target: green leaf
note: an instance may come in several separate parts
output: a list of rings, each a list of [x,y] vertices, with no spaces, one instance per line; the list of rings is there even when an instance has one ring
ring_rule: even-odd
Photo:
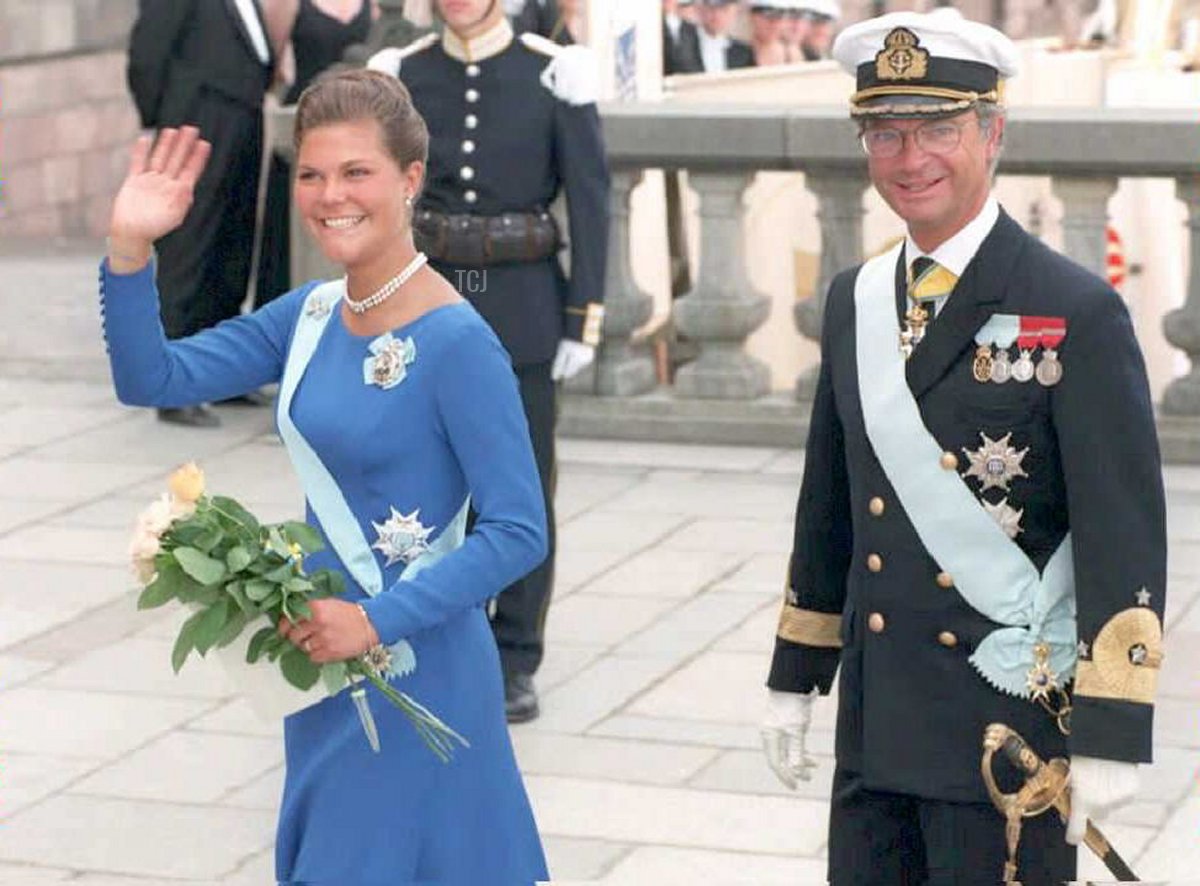
[[[320,674],[323,683],[329,695],[335,695],[347,686],[347,667],[345,662],[333,662],[320,666]]]
[[[255,633],[248,644],[246,658],[247,663],[252,664],[256,663],[267,650],[267,647],[272,637],[278,636],[276,628],[269,626],[262,628]]]
[[[312,663],[304,652],[293,645],[288,651],[284,652],[280,659],[281,669],[286,679],[294,686],[302,690],[306,690],[312,687],[320,678],[320,670],[318,666]]]
[[[179,672],[189,654],[195,647],[195,637],[198,623],[205,616],[207,609],[195,613],[185,621],[176,640],[172,653],[172,664],[175,674]]]
[[[174,553],[176,559],[185,573],[202,585],[208,586],[214,584],[226,576],[225,564],[210,557],[193,547],[179,547]]]
[[[262,579],[252,579],[244,583],[244,589],[247,597],[251,600],[260,603],[268,597],[276,587],[276,583]]]
[[[220,516],[224,519],[229,519],[241,525],[257,534],[260,527],[258,520],[247,510],[235,500],[227,497],[219,496],[213,496],[210,504],[221,512]]]
[[[140,610],[152,609],[163,605],[176,597],[174,587],[168,582],[161,581],[161,576],[146,586],[139,596],[136,607]]]
[[[282,583],[295,576],[297,571],[292,563],[288,562],[271,570],[262,576],[265,579],[277,583]]]
[[[257,607],[249,599],[246,595],[243,583],[240,581],[230,581],[224,585],[225,591],[243,613],[250,617],[257,615],[259,611]]]
[[[232,609],[223,629],[215,644],[216,648],[223,648],[229,645],[237,639],[253,617],[239,610]]]
[[[218,525],[214,525],[201,534],[194,542],[194,546],[206,553],[210,553],[221,543],[225,536],[225,531]]]
[[[311,553],[321,550],[325,547],[324,540],[319,531],[306,523],[297,521],[289,521],[282,524],[282,532],[289,541],[298,544],[305,553]]]
[[[302,594],[306,595],[311,594],[314,588],[311,582],[308,578],[300,576],[293,576],[283,581],[283,588],[287,593],[294,594]]]
[[[196,625],[193,640],[196,649],[202,656],[215,644],[222,634],[230,614],[229,599],[223,598],[211,606],[201,611],[201,616]]]
[[[327,594],[332,595],[343,595],[346,591],[345,576],[340,572],[327,569],[323,569],[309,578],[316,583],[318,575]]]
[[[249,551],[241,545],[237,545],[229,550],[226,556],[226,564],[230,573],[236,573],[246,568],[253,561],[253,557]]]

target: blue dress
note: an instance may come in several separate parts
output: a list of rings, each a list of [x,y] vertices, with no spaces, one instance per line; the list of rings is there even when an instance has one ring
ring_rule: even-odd
[[[432,542],[460,510],[469,493],[477,518],[463,545],[412,578],[396,581],[405,565],[374,553],[384,576],[384,592],[370,598],[347,574],[348,600],[361,600],[384,643],[407,639],[417,656],[416,671],[395,682],[471,742],[444,765],[425,747],[409,722],[372,688],[368,694],[383,752],[372,753],[346,691],[285,718],[286,778],[276,842],[276,878],[290,886],[392,886],[411,883],[526,884],[547,878],[544,856],[507,732],[498,655],[483,607],[487,599],[538,564],[545,554],[545,519],[538,479],[513,371],[494,334],[468,304],[460,303],[434,309],[392,333],[413,343],[415,355],[402,382],[386,389],[364,380],[363,362],[373,339],[348,332],[335,306],[293,398],[290,417],[337,482],[366,539],[378,539],[378,528],[394,511],[417,516]],[[312,284],[281,297],[255,313],[238,317],[186,339],[168,342],[162,334],[152,267],[130,275],[111,274],[105,265],[100,273],[103,322],[118,397],[132,405],[168,407],[222,399],[280,380],[296,324]],[[335,552],[328,548],[306,559],[306,568],[344,568]],[[309,505],[308,522],[321,527]]]

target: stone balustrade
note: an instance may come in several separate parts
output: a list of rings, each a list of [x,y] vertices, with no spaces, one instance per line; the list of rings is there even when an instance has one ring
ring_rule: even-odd
[[[573,385],[563,413],[563,430],[597,436],[802,445],[813,372],[797,378],[794,397],[768,393],[767,369],[744,349],[747,337],[765,322],[794,322],[797,336],[818,339],[826,289],[835,272],[862,261],[866,163],[856,145],[854,124],[838,109],[677,105],[665,104],[614,104],[603,109],[605,136],[614,177],[612,234],[604,344],[585,383]],[[1063,251],[1102,276],[1105,272],[1107,206],[1120,178],[1175,179],[1177,198],[1186,205],[1190,267],[1185,304],[1163,318],[1165,340],[1188,356],[1192,369],[1169,383],[1160,402],[1160,434],[1168,459],[1200,462],[1200,171],[1200,131],[1193,112],[1168,110],[1022,109],[1011,111],[1000,174],[1050,177],[1062,208]],[[699,201],[700,260],[693,290],[675,301],[671,318],[698,350],[698,357],[680,370],[672,386],[658,387],[649,357],[631,339],[650,316],[650,299],[634,282],[629,244],[630,195],[647,169],[684,169]],[[742,252],[743,193],[756,172],[804,171],[806,186],[816,199],[821,244],[816,296],[797,304],[792,318],[768,318],[768,300],[752,288]],[[308,247],[293,250],[300,279],[319,269]]]

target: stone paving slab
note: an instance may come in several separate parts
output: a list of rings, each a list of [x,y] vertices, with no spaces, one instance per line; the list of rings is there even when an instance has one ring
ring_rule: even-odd
[[[44,862],[51,860],[57,865],[97,873],[135,875],[153,878],[219,878],[234,871],[243,858],[268,846],[273,838],[274,813],[251,810],[218,809],[208,806],[159,803],[61,794],[6,821],[0,832],[0,861]]]
[[[284,751],[277,739],[179,731],[164,736],[128,754],[109,766],[72,786],[72,793],[132,799],[204,805],[215,803],[227,794],[282,764]]]
[[[824,882],[826,871],[825,861],[760,854],[700,851],[671,847],[643,847],[633,851],[600,882],[608,886],[691,886],[698,883],[721,884],[725,886],[794,886]]]
[[[639,844],[656,844],[786,855],[813,855],[820,847],[824,838],[827,810],[822,802],[790,798],[758,797],[675,788],[626,784],[597,783],[586,779],[531,775],[525,780],[541,827],[548,834],[567,836],[597,836],[609,840]],[[780,821],[789,821],[790,827],[779,827]]]

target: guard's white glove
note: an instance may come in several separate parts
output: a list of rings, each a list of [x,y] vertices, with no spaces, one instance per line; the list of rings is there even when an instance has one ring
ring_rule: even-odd
[[[551,369],[551,377],[554,382],[570,378],[591,364],[595,357],[595,347],[570,339],[561,339]]]
[[[1087,819],[1099,819],[1113,808],[1129,801],[1137,794],[1140,781],[1137,764],[1126,762],[1077,755],[1070,759],[1071,809],[1066,834],[1067,843],[1078,845],[1085,835]]]
[[[806,749],[806,740],[812,717],[813,700],[820,693],[815,688],[809,693],[798,693],[769,690],[767,712],[761,727],[763,748],[769,765],[781,782],[790,789],[795,789],[799,780],[807,781],[811,779],[812,771],[817,765]]]

